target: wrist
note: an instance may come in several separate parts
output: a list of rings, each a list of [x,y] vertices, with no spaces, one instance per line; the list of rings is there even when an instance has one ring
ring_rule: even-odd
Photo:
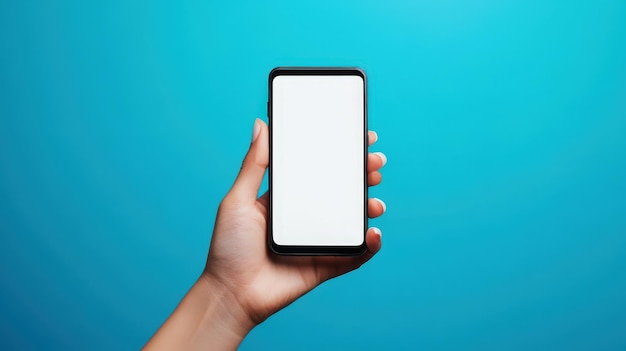
[[[232,345],[235,349],[243,339],[255,326],[248,314],[241,305],[232,291],[227,288],[224,284],[214,277],[207,273],[203,273],[193,287],[195,298],[197,300],[196,307],[200,311],[202,311],[202,315],[198,322],[194,338],[199,342],[198,345],[216,345],[215,342],[218,339],[225,342],[219,343],[226,349],[231,348],[225,346]]]
[[[204,271],[195,284],[201,292],[202,296],[207,297],[212,301],[206,306],[201,325],[204,327],[209,327],[213,324],[217,324],[222,327],[224,332],[228,332],[237,337],[243,338],[257,325],[251,319],[249,315],[238,300],[232,291],[218,279]]]
[[[220,282],[209,275],[203,273],[186,295],[168,319],[146,345],[144,350],[236,350],[246,335],[255,325],[232,293]]]

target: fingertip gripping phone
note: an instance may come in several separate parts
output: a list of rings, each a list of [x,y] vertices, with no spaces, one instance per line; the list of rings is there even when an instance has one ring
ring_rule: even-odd
[[[365,72],[359,68],[345,67],[279,67],[272,70],[269,75],[268,114],[270,135],[268,233],[268,245],[273,252],[283,255],[360,255],[366,251],[365,236],[367,224],[367,80]]]

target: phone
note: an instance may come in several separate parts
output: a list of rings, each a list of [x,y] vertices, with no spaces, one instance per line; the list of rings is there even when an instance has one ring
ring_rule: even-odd
[[[273,252],[283,255],[359,255],[366,251],[365,236],[368,224],[367,209],[367,79],[363,69],[347,67],[277,67],[269,73],[269,92],[268,111],[270,138],[269,145],[270,151],[268,181],[269,189],[268,230],[268,244]]]

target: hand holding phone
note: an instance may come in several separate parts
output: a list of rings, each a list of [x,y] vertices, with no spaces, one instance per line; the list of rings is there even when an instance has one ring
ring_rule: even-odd
[[[256,198],[269,162],[269,130],[265,123],[257,119],[254,124],[250,147],[234,184],[219,206],[206,265],[201,276],[168,319],[145,346],[146,350],[166,350],[195,348],[236,349],[248,332],[271,315],[325,281],[360,267],[381,249],[381,232],[376,228],[369,228],[365,235],[365,254],[354,257],[322,256],[281,256],[273,254],[267,247],[267,220],[269,201],[269,194]],[[380,170],[387,159],[381,153],[369,153],[367,157],[367,186],[374,186],[381,182]],[[370,198],[367,203],[367,215],[371,218],[381,216],[385,211],[384,202]],[[315,164],[314,173],[330,172],[325,164]],[[377,140],[377,134],[370,132],[367,139],[370,146]],[[317,135],[317,143],[323,141],[324,135]]]

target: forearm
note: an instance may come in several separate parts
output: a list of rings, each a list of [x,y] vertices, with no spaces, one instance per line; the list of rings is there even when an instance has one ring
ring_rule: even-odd
[[[203,274],[193,286],[172,314],[145,346],[144,350],[236,350],[243,339],[254,326],[245,312],[237,302],[232,294],[220,283]]]

